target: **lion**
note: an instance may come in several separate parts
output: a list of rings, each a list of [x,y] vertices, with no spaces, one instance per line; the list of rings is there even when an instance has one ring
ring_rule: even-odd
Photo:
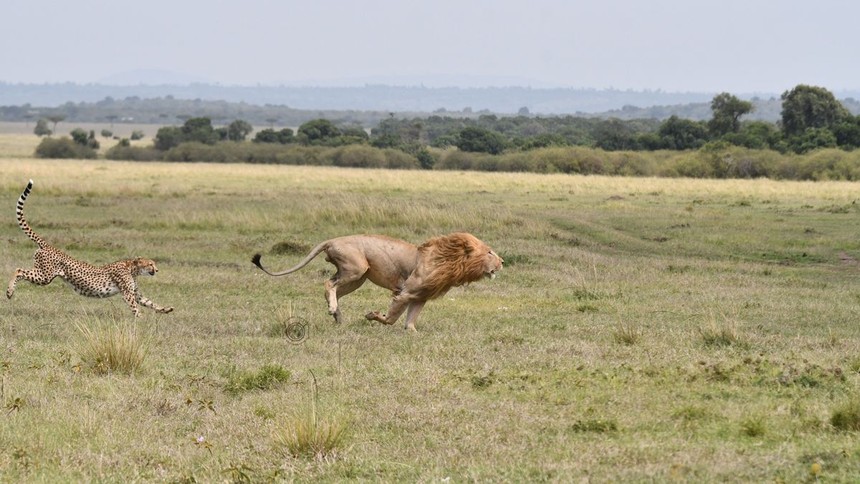
[[[329,308],[329,314],[333,316],[336,323],[341,323],[342,319],[338,303],[339,299],[356,290],[367,280],[392,291],[393,297],[387,314],[383,315],[378,311],[369,312],[364,318],[391,325],[406,311],[405,329],[416,331],[415,323],[426,302],[443,296],[452,288],[476,281],[485,277],[492,279],[503,266],[504,261],[488,245],[469,233],[460,232],[433,238],[418,246],[405,241],[381,235],[350,235],[327,240],[314,247],[306,257],[294,267],[274,274],[263,267],[260,254],[253,255],[252,262],[267,274],[274,276],[283,276],[300,270],[322,252],[326,252],[326,260],[336,266],[336,272],[325,284],[325,295]]]

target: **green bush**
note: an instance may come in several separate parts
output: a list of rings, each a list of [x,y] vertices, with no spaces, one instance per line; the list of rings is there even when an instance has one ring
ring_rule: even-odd
[[[64,159],[95,159],[97,155],[95,150],[86,146],[81,145],[75,142],[69,137],[63,137],[59,138],[45,138],[40,142],[35,151],[36,158]]]
[[[125,138],[126,143],[121,142],[105,152],[105,158],[112,160],[141,161],[159,161],[163,159],[163,152],[151,147],[137,147],[128,145],[127,141]]]

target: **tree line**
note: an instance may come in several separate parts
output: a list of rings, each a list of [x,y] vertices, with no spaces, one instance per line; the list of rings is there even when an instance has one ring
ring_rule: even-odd
[[[473,119],[435,115],[427,117],[402,118],[391,115],[369,131],[356,124],[334,122],[324,118],[314,119],[300,125],[296,131],[290,128],[266,128],[255,131],[248,121],[236,120],[217,128],[208,117],[189,118],[182,126],[166,126],[158,129],[151,147],[132,146],[123,141],[105,155],[114,159],[205,161],[216,155],[208,147],[227,142],[238,144],[229,148],[232,161],[276,163],[278,150],[293,147],[335,148],[349,146],[367,148],[350,150],[354,160],[357,153],[371,154],[374,149],[389,154],[392,150],[405,154],[415,167],[432,168],[454,147],[459,152],[495,156],[510,155],[549,148],[584,147],[606,152],[629,151],[638,152],[714,150],[722,146],[787,153],[807,153],[815,150],[834,148],[850,151],[860,146],[860,116],[853,115],[824,87],[799,85],[781,95],[781,119],[776,123],[743,119],[754,110],[753,104],[728,93],[720,93],[711,100],[711,119],[698,121],[672,116],[665,120],[645,119],[630,120],[589,118],[570,116],[541,117],[524,114],[505,117],[485,113]],[[393,158],[387,155],[373,161],[357,162],[357,166],[389,166],[378,160]],[[503,164],[482,162],[482,166],[504,169]],[[411,165],[394,156],[398,167]]]

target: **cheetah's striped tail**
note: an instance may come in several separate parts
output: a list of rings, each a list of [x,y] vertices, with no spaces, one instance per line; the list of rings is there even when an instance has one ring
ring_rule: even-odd
[[[31,179],[18,200],[17,205],[16,212],[18,224],[24,233],[41,248],[44,248],[47,244],[43,239],[32,230],[24,217],[23,209],[24,204],[32,189],[33,185],[33,180]]]

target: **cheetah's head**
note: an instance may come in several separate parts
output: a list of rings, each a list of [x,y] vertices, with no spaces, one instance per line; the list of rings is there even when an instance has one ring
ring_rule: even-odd
[[[141,275],[154,276],[158,270],[154,261],[150,259],[141,258],[137,258],[132,261],[133,262],[134,272],[137,275]]]

